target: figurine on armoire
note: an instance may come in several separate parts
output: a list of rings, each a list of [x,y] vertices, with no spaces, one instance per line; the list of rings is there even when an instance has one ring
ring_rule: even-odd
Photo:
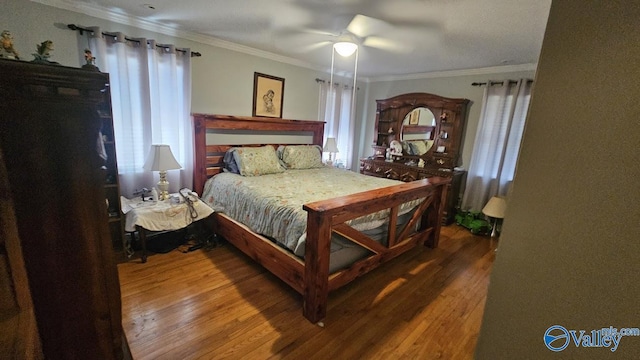
[[[0,58],[6,58],[11,59],[20,60],[19,54],[15,49],[13,45],[13,38],[11,32],[8,30],[3,30],[0,36],[1,47],[0,52]]]
[[[37,45],[37,52],[32,54],[35,58],[31,61],[34,63],[49,64],[59,64],[56,62],[48,61],[51,55],[50,52],[54,50],[53,47],[53,43],[51,40],[47,40]]]
[[[92,54],[91,50],[89,49],[85,49],[84,52],[84,57],[86,62],[81,68],[86,70],[95,71],[100,71],[98,67],[96,66],[95,65],[95,59],[96,59]]]

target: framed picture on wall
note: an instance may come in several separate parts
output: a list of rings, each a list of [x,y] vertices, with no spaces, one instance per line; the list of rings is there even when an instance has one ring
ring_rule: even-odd
[[[256,72],[254,74],[254,83],[253,106],[252,116],[282,118],[284,90],[284,85],[285,79]]]
[[[409,115],[409,125],[418,125],[419,123],[419,112],[415,110],[413,110]]]

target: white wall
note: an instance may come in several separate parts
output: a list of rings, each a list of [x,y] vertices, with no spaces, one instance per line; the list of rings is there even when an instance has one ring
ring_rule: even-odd
[[[192,112],[247,116],[251,116],[253,103],[253,91],[254,71],[283,78],[285,82],[283,104],[283,118],[307,120],[317,120],[318,108],[318,86],[315,79],[319,77],[327,80],[326,74],[311,70],[215,47],[194,43],[193,48],[202,53],[202,57],[193,59],[193,75]]]
[[[2,30],[10,30],[14,39],[14,46],[23,60],[29,61],[33,59],[32,53],[36,53],[36,46],[46,40],[53,40],[55,49],[51,53],[50,61],[54,61],[67,66],[80,66],[81,55],[77,50],[78,44],[74,33],[66,28],[66,23],[73,23],[76,19],[71,13],[64,11],[22,0],[6,0],[1,3],[0,22]]]
[[[558,324],[569,330],[587,331],[604,328],[640,328],[640,205],[638,149],[640,142],[640,56],[639,35],[640,3],[636,1],[600,1],[566,0],[553,2],[543,46],[525,134],[512,194],[509,202],[496,261],[494,265],[476,355],[478,359],[637,359],[640,352],[640,337],[622,337],[618,349],[576,347],[572,341],[560,354],[549,351],[542,340],[548,327]]]

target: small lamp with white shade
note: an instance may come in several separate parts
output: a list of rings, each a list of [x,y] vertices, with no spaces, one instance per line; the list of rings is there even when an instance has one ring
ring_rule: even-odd
[[[503,219],[505,215],[506,205],[506,201],[504,197],[494,196],[489,201],[482,210],[483,214],[484,214],[492,219],[492,230],[491,237],[497,237],[498,232],[497,231],[498,220]]]
[[[143,167],[146,170],[155,171],[159,171],[160,180],[157,185],[158,191],[159,192],[157,200],[164,200],[169,198],[168,187],[169,189],[169,183],[166,178],[167,170],[181,169],[180,165],[175,158],[172,153],[169,145],[160,144],[158,145],[152,145]]]
[[[323,148],[324,153],[325,152],[329,152],[329,158],[326,165],[333,166],[332,153],[337,153],[339,152],[337,147],[336,140],[336,139],[332,137],[328,137]]]

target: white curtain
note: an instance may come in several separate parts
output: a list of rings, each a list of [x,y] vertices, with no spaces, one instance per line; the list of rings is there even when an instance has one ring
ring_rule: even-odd
[[[337,84],[332,86],[327,82],[319,81],[319,102],[318,119],[325,121],[324,136],[324,142],[329,137],[335,137],[339,152],[335,155],[334,164],[340,164],[348,169],[351,167],[354,139],[354,130],[353,111],[355,110],[352,105],[353,99],[353,87]]]
[[[507,81],[501,82],[494,82],[488,81],[485,89],[480,118],[461,208],[467,210],[480,211],[492,196],[506,196],[514,176],[523,132],[531,94],[532,82],[526,79],[522,79],[516,82]]]
[[[156,46],[155,41],[142,38],[128,40],[120,33],[104,36],[98,27],[93,27],[89,42],[90,48],[96,58],[96,64],[102,72],[109,72],[119,177],[121,195],[131,197],[134,191],[143,187],[152,188],[158,181],[159,175],[143,169],[143,164],[152,144],[167,144],[183,169],[177,170],[169,170],[167,177],[170,184],[169,192],[175,192],[184,187],[192,188],[193,168],[193,135],[190,115],[191,93],[191,53],[188,48],[178,52],[173,45]]]

